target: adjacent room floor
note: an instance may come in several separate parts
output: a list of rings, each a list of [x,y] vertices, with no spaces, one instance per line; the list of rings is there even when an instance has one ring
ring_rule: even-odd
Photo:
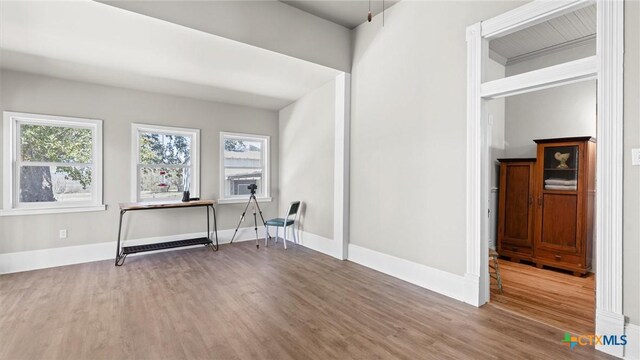
[[[499,292],[494,280],[492,278],[491,295],[491,305],[503,310],[515,313],[530,319],[544,323],[575,334],[593,334],[595,330],[595,275],[590,273],[583,277],[578,277],[566,272],[550,269],[540,269],[530,265],[499,259],[499,266],[501,271],[503,286],[503,293]]]
[[[0,359],[64,358],[68,359],[111,358],[177,359],[182,358],[233,359],[344,359],[348,358],[423,359],[605,359],[609,357],[588,347],[578,347],[573,350],[562,344],[563,331],[490,306],[477,308],[432,292],[348,261],[341,261],[293,244],[286,252],[281,246],[256,249],[253,241],[224,246],[216,253],[200,248],[129,257],[123,267],[115,268],[112,261],[104,261],[0,276],[0,304]]]

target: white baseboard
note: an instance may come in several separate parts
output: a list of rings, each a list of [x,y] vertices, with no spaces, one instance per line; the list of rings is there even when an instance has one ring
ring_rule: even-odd
[[[392,256],[355,245],[349,243],[348,252],[348,260],[373,269],[446,296],[462,301],[466,301],[465,292],[465,278],[461,276]]]
[[[464,283],[465,281],[464,290],[464,299],[463,301],[467,303],[477,307],[481,306],[479,293],[480,287],[480,277],[477,275],[466,273],[464,277]]]
[[[309,232],[303,231],[298,231],[299,239],[298,237],[299,244],[315,251],[317,251],[336,258],[341,259],[341,250],[342,244],[335,240],[326,238]],[[288,235],[288,240],[293,241],[291,231]],[[272,236],[275,234],[271,234]]]
[[[20,252],[0,254],[0,274],[19,272],[96,261],[114,259],[117,245],[116,241],[74,246],[53,248]],[[206,236],[206,232],[195,233],[127,240],[123,243],[128,246],[133,245],[138,245],[169,241],[173,241]],[[255,240],[254,228],[239,228],[235,241]],[[236,229],[218,230],[218,239],[220,244],[229,243]],[[157,252],[180,250],[188,247],[174,249],[160,250]],[[263,237],[264,233],[260,231],[258,236]]]
[[[625,330],[625,319],[623,315],[613,313],[605,311],[600,311],[596,309],[596,335],[622,335]],[[624,354],[624,346],[608,345],[596,345],[596,349],[598,350],[617,357],[622,358]]]
[[[631,360],[636,360],[640,359],[640,326],[633,324],[626,324],[625,329],[625,333],[627,336],[627,344],[624,349],[624,359]]]

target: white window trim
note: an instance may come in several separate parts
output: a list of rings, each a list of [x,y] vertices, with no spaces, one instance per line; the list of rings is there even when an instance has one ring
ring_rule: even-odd
[[[139,138],[138,134],[142,132],[163,133],[175,135],[185,135],[193,138],[191,153],[191,163],[193,170],[191,180],[190,197],[200,197],[200,129],[177,127],[166,126],[136,123],[132,123],[131,130],[131,177],[130,181],[131,199],[132,202],[138,202],[143,201],[138,198],[138,189],[139,185],[138,172],[139,146]],[[145,202],[159,202],[168,200],[160,198],[156,200],[150,200],[146,199]]]
[[[219,164],[220,168],[219,179],[219,195],[218,204],[227,204],[244,203],[248,200],[248,196],[234,197],[225,197],[224,160],[224,138],[227,136],[240,138],[248,140],[260,141],[264,141],[265,147],[263,150],[264,157],[263,162],[263,181],[265,189],[263,196],[256,198],[258,202],[268,202],[272,201],[270,187],[270,165],[271,161],[270,144],[270,136],[266,135],[262,135],[230,132],[220,132],[220,140],[219,147],[220,157]]]
[[[107,209],[103,202],[103,190],[102,161],[103,157],[102,150],[102,120],[59,116],[4,111],[3,116],[3,208],[0,212],[0,216],[7,216],[64,213],[94,211],[99,211]],[[77,126],[89,128],[93,131],[92,202],[77,202],[64,204],[51,202],[38,205],[31,205],[19,206],[17,199],[17,193],[13,191],[17,181],[17,174],[14,167],[17,160],[16,146],[17,142],[17,121],[64,126]]]

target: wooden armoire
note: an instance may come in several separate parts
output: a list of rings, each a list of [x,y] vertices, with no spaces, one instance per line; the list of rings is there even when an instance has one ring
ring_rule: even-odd
[[[587,137],[534,140],[537,144],[537,159],[500,159],[500,182],[498,228],[498,253],[515,261],[524,260],[532,261],[539,267],[548,266],[572,271],[576,275],[586,274],[591,268],[594,232],[595,188],[595,164],[596,148],[595,139]]]

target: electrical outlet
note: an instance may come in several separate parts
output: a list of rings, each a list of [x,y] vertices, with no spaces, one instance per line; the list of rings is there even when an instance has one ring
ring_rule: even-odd
[[[640,148],[635,148],[637,149],[632,149],[632,165],[639,166],[640,166]]]
[[[62,239],[68,238],[67,237],[67,230],[65,229],[61,229],[59,232],[59,238]]]

